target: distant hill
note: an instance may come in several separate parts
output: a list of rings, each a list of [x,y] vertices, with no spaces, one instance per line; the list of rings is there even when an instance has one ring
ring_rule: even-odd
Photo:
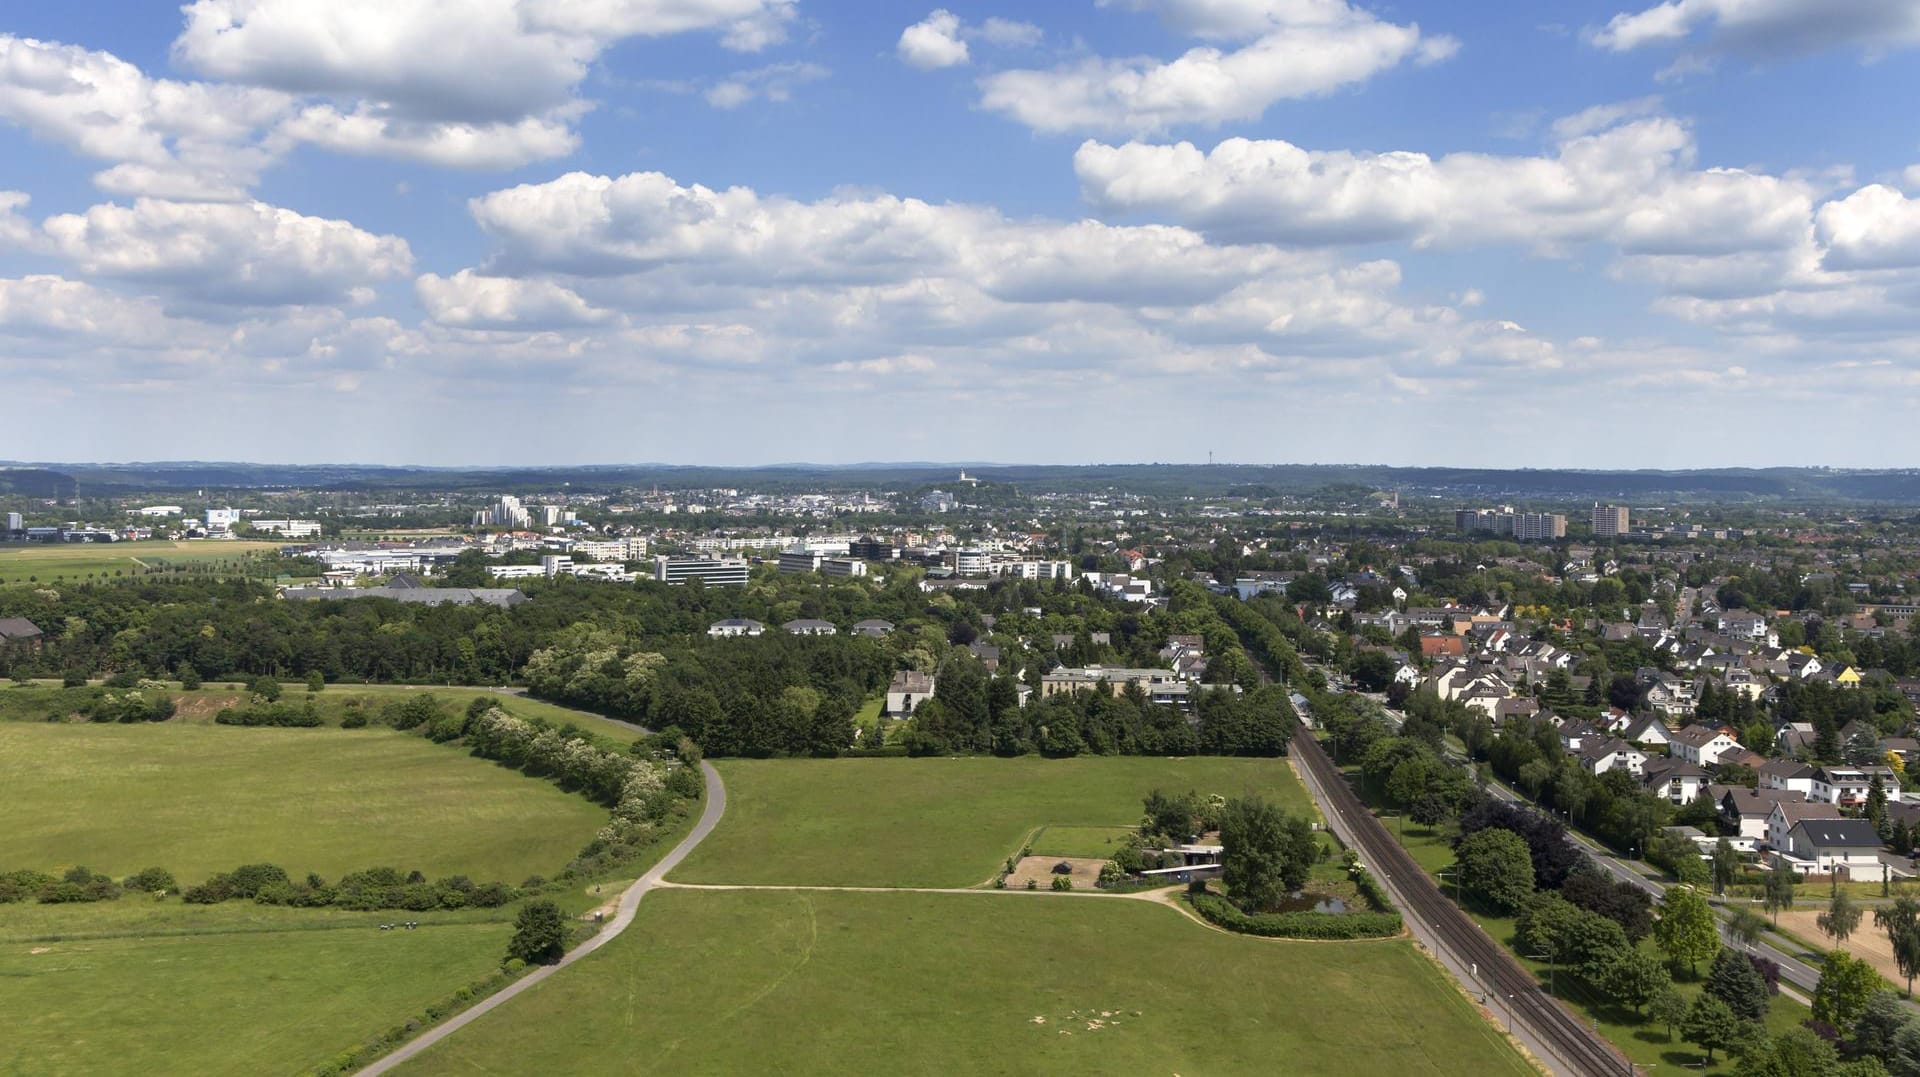
[[[0,464],[0,490],[36,497],[71,496],[74,480],[90,495],[196,489],[302,488],[320,490],[466,490],[490,492],[553,490],[565,485],[584,491],[642,487],[777,490],[816,487],[902,490],[955,483],[961,470],[988,483],[1013,485],[1028,493],[1112,490],[1160,496],[1273,498],[1378,489],[1441,497],[1467,504],[1506,500],[1723,501],[1793,503],[1850,502],[1920,503],[1920,470],[1849,470],[1817,468],[1634,470],[1411,468],[1365,465],[1206,465],[1184,464],[1043,465],[876,463],[841,466],[795,464],[742,468],[646,464],[541,468],[440,468],[357,465],[273,465],[232,462],[145,462],[114,464]]]

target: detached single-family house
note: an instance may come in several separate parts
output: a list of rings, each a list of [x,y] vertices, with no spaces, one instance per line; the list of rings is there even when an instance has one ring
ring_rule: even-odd
[[[933,676],[913,670],[897,672],[888,687],[884,714],[897,718],[905,718],[935,693],[936,680]]]
[[[792,635],[825,636],[833,636],[838,634],[838,628],[831,622],[818,619],[797,619],[781,625],[783,631]]]
[[[1752,789],[1742,786],[1712,786],[1710,791],[1718,794],[1719,811],[1724,824],[1736,828],[1739,836],[1757,841],[1763,840],[1767,837],[1768,823],[1775,804],[1782,802],[1805,803],[1806,795],[1798,791],[1778,789]]]
[[[1769,814],[1766,829],[1766,844],[1773,849],[1786,849],[1787,836],[1796,825],[1807,820],[1838,820],[1843,816],[1838,806],[1830,803],[1808,801],[1804,802],[1781,801],[1775,803]]]
[[[708,635],[715,638],[744,636],[755,637],[762,635],[766,630],[766,625],[756,620],[745,618],[730,618],[712,623],[708,630]]]
[[[853,635],[871,638],[882,638],[892,633],[895,628],[894,623],[881,619],[870,619],[857,622],[853,625],[851,631]]]
[[[1702,724],[1686,727],[1671,733],[1671,744],[1674,754],[1687,761],[1703,767],[1713,766],[1719,763],[1723,754],[1739,745],[1735,739],[1716,727]]]
[[[1831,818],[1810,818],[1796,823],[1787,833],[1784,846],[1776,846],[1776,850],[1786,853],[1797,870],[1822,874],[1860,870],[1878,871],[1879,865],[1878,854],[1882,843],[1872,823],[1863,819]]]
[[[1622,735],[1625,740],[1640,745],[1644,748],[1665,748],[1671,744],[1672,732],[1663,720],[1657,717],[1648,717],[1628,727]]]
[[[1655,756],[1644,760],[1639,772],[1642,787],[1649,793],[1677,805],[1691,803],[1707,787],[1709,779],[1705,769],[1684,760],[1661,756]]]
[[[1812,799],[1814,768],[1810,765],[1793,759],[1777,759],[1763,765],[1757,769],[1760,785],[1766,789],[1799,792],[1806,799]]]
[[[1636,777],[1640,775],[1647,760],[1646,753],[1618,738],[1602,739],[1597,736],[1589,739],[1577,753],[1575,757],[1588,772],[1597,775],[1616,769],[1623,769]]]
[[[43,646],[44,638],[42,630],[29,619],[13,617],[0,619],[0,649],[18,649],[33,653],[39,652]]]
[[[1809,799],[1847,806],[1856,806],[1866,803],[1875,776],[1879,777],[1883,789],[1889,801],[1897,801],[1901,798],[1897,775],[1891,768],[1883,766],[1830,766],[1815,769],[1812,775],[1812,791]]]

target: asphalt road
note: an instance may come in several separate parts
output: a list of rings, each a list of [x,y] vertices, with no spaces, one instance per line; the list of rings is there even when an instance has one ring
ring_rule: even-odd
[[[561,970],[598,950],[623,932],[634,920],[640,901],[716,827],[726,807],[726,790],[716,769],[704,760],[700,765],[706,783],[703,811],[691,832],[646,873],[623,892],[614,918],[555,964],[539,968],[486,999],[404,1045],[359,1072],[359,1077],[370,1077],[390,1071]]]

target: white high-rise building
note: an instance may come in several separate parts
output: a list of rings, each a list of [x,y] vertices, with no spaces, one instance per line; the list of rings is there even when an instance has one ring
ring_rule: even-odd
[[[6,515],[6,524],[8,532],[16,532],[24,530],[24,524],[22,514],[18,512],[8,512]]]
[[[494,527],[514,529],[523,529],[531,525],[532,516],[516,496],[503,495],[497,503],[490,507],[476,512],[473,517],[473,525],[477,527]]]

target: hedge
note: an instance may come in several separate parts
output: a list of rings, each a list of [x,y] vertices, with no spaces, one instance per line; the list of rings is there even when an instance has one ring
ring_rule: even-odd
[[[1306,911],[1266,914],[1246,914],[1218,894],[1188,894],[1188,899],[1195,909],[1211,923],[1234,932],[1265,937],[1332,940],[1343,940],[1392,937],[1400,933],[1403,926],[1401,915],[1393,912],[1368,912],[1350,911],[1339,915]]]

